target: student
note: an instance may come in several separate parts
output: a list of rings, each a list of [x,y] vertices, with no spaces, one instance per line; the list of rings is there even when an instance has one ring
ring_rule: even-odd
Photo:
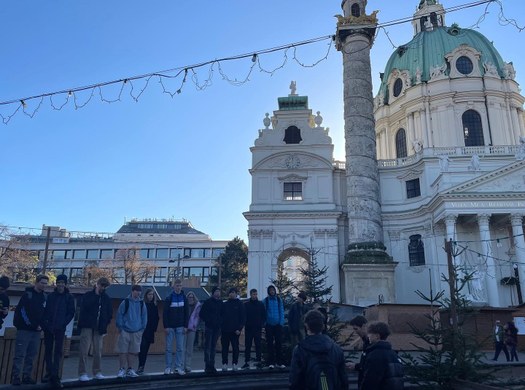
[[[9,312],[10,302],[9,298],[7,294],[7,291],[10,286],[10,282],[8,276],[1,276],[0,279],[0,330],[2,327],[3,323]]]
[[[403,368],[396,352],[392,350],[391,344],[386,340],[390,333],[388,325],[382,322],[377,321],[369,324],[367,328],[367,335],[371,344],[365,349],[366,357],[364,363],[362,381],[360,385],[360,390],[400,390],[404,388],[403,373]]]
[[[137,377],[138,375],[133,368],[136,363],[136,358],[140,350],[140,346],[142,338],[142,334],[147,324],[147,310],[144,303],[140,297],[142,290],[141,285],[132,285],[131,294],[121,302],[117,311],[116,326],[118,330],[119,334],[117,342],[117,351],[119,355],[120,368],[117,375],[118,378],[131,377]]]
[[[184,341],[189,317],[188,310],[188,303],[182,287],[182,281],[179,279],[174,279],[172,286],[172,293],[164,300],[163,317],[163,323],[166,335],[166,348],[165,357],[166,367],[163,374],[171,374],[176,372],[180,375],[184,375]],[[173,344],[174,338],[176,343],[175,366],[173,368]]]
[[[155,291],[149,287],[144,294],[144,301],[147,311],[147,324],[142,336],[139,355],[139,366],[137,372],[138,376],[144,374],[144,369],[150,345],[154,343],[155,339],[155,334],[157,330],[159,322],[159,314],[157,304],[157,299]]]
[[[364,360],[365,360],[365,354],[364,352],[370,344],[369,340],[367,336],[367,321],[365,317],[361,315],[358,315],[351,320],[350,324],[352,327],[354,332],[361,338],[362,344],[362,352],[359,363],[347,363],[347,368],[350,370],[355,370],[358,374],[358,390],[362,381]]]
[[[205,342],[204,351],[205,373],[210,374],[214,374],[217,372],[215,365],[216,344],[220,333],[221,323],[221,310],[223,303],[221,299],[221,290],[217,287],[213,287],[211,297],[204,302],[199,315],[200,319],[204,321],[205,325]]]
[[[62,388],[63,386],[61,382],[59,372],[63,355],[63,347],[66,328],[73,318],[75,313],[75,304],[73,295],[69,293],[67,286],[67,275],[58,275],[55,282],[56,286],[53,292],[48,295],[42,323],[44,334],[46,374],[42,381],[44,383],[49,381],[52,387],[57,388]]]
[[[326,335],[322,334],[324,326],[324,321],[323,314],[317,310],[311,310],[306,313],[304,320],[306,329],[306,337],[294,348],[292,358],[289,376],[289,388],[293,390],[316,389],[343,390],[348,390],[348,380],[345,367],[343,351],[335,342]]]
[[[250,289],[250,298],[245,304],[246,321],[245,326],[245,363],[242,367],[243,370],[250,367],[252,340],[255,344],[256,362],[257,368],[262,368],[262,355],[261,342],[262,328],[266,320],[266,312],[264,304],[258,299],[258,291],[255,289]]]
[[[202,305],[194,293],[190,291],[186,297],[188,301],[189,318],[187,326],[187,330],[185,338],[185,348],[184,367],[184,371],[187,373],[191,372],[192,358],[195,340],[197,329],[199,322],[199,315]]]
[[[80,307],[79,314],[78,327],[80,330],[80,354],[78,370],[79,376],[79,380],[83,382],[91,380],[87,373],[87,365],[88,353],[91,347],[93,347],[93,358],[92,371],[96,379],[103,379],[105,378],[101,371],[101,357],[103,337],[107,334],[107,328],[112,318],[112,307],[110,299],[105,290],[110,284],[108,278],[102,277],[98,279],[95,287],[90,291],[84,294]]]
[[[284,307],[281,298],[277,295],[275,286],[271,285],[267,289],[268,296],[263,300],[266,311],[266,324],[265,328],[268,356],[268,363],[270,370],[276,367],[281,368],[285,367],[282,363],[282,333],[284,322]]]
[[[297,296],[296,301],[292,305],[290,309],[288,317],[288,321],[291,339],[292,348],[305,338],[304,321],[304,315],[306,314],[307,310],[305,303],[307,297],[304,292],[300,292]]]
[[[45,308],[46,298],[44,291],[49,279],[47,275],[38,275],[34,286],[26,288],[15,310],[14,319],[14,325],[17,329],[15,344],[15,353],[11,376],[13,385],[17,386],[21,384],[36,384],[36,381],[32,378],[33,364],[40,344],[41,328]],[[22,372],[22,379],[19,377]]]
[[[238,290],[234,287],[229,290],[228,300],[222,305],[221,318],[222,319],[221,326],[222,361],[222,370],[227,371],[229,347],[231,342],[232,350],[232,370],[238,370],[239,344],[239,338],[245,323],[245,315],[244,306],[238,297]]]

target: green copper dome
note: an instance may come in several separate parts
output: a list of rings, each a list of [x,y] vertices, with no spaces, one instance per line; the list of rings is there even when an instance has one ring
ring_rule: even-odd
[[[478,66],[483,77],[485,72],[484,64],[493,64],[501,78],[503,78],[505,63],[494,46],[485,36],[478,32],[470,29],[461,29],[456,25],[449,27],[436,27],[431,31],[422,31],[416,34],[412,40],[406,44],[399,47],[391,56],[386,66],[379,92],[385,99],[386,104],[388,100],[388,79],[393,70],[408,71],[412,85],[416,84],[418,68],[422,82],[430,81],[430,68],[437,66],[441,66],[446,63],[445,56],[461,46],[465,45],[476,50],[481,54]],[[450,73],[450,64],[447,63],[447,69],[444,73],[447,77]]]

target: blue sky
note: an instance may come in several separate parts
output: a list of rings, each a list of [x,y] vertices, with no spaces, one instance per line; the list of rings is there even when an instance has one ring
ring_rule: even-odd
[[[188,79],[181,93],[171,98],[153,77],[137,103],[129,95],[129,85],[125,86],[122,101],[109,104],[101,101],[97,93],[85,107],[76,110],[71,101],[59,111],[53,109],[46,98],[32,119],[18,112],[7,125],[0,124],[0,176],[3,182],[0,197],[0,224],[39,228],[42,224],[57,225],[71,230],[97,232],[115,232],[127,218],[186,218],[198,229],[217,239],[246,238],[247,223],[241,212],[247,211],[251,200],[250,151],[265,113],[277,109],[277,97],[288,95],[290,80],[297,80],[297,93],[309,96],[310,109],[320,112],[335,144],[335,158],[344,159],[341,54],[332,47],[326,60],[313,67],[302,67],[294,58],[293,49],[287,52],[288,59],[283,68],[269,75],[255,68],[247,83],[236,87],[223,80],[215,66],[211,86],[199,91]],[[341,13],[339,0],[266,0],[262,2],[243,0],[210,1],[64,0],[4,0],[0,9],[1,60],[0,65],[0,102],[178,67],[329,35],[335,32],[335,14]],[[514,26],[501,24],[499,4],[493,3],[478,28],[493,42],[505,61],[514,61],[518,83],[525,86],[525,62],[522,58],[523,34]],[[394,47],[410,40],[413,34],[411,23],[386,28],[388,36],[380,30],[372,51],[372,73],[376,93],[381,72]],[[369,0],[367,10],[380,9],[379,20],[383,23],[412,15],[419,0],[387,1]],[[329,39],[297,48],[295,55],[298,61],[308,65],[324,57],[329,47]],[[472,27],[484,13],[485,5],[447,14],[447,25],[457,22],[461,27]],[[250,59],[222,63],[222,71],[232,79],[244,80],[252,63]],[[525,26],[525,2],[521,0],[504,0],[504,15]],[[264,69],[274,69],[283,62],[283,51],[258,57]],[[101,89],[108,101],[118,96],[121,85]],[[446,8],[466,4],[468,0],[441,0]],[[196,70],[201,83],[209,77],[208,67]],[[180,78],[165,85],[172,91],[177,90],[181,82]],[[17,106],[0,107],[0,114],[10,114]],[[76,94],[79,104],[87,100],[90,92]],[[62,105],[66,95],[54,97],[55,106]],[[26,111],[33,112],[38,101],[27,103]],[[136,91],[144,87],[144,81],[132,83]]]

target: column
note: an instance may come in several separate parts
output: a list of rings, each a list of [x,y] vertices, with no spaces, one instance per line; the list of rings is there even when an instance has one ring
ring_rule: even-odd
[[[525,242],[523,226],[523,215],[519,214],[512,214],[511,217],[512,233],[514,237],[514,242],[519,275],[520,283],[522,294],[525,293]]]
[[[421,135],[422,133],[424,147],[430,147],[429,140],[429,138],[426,130],[427,128],[425,118],[425,113],[423,109],[422,109],[419,111],[420,119]]]
[[[481,214],[477,216],[478,221],[479,231],[483,255],[486,260],[487,270],[485,277],[485,284],[487,289],[488,301],[489,305],[493,307],[500,307],[499,300],[498,276],[495,262],[492,256],[490,228],[489,227],[490,214]]]
[[[454,214],[449,214],[445,216],[446,234],[446,238],[445,236],[446,242],[450,240],[455,241],[456,239],[456,223],[458,215]],[[453,258],[454,265],[458,265],[456,262],[455,258]]]
[[[428,99],[428,97],[425,104],[426,129],[427,137],[429,142],[427,146],[428,147],[434,147],[434,142],[432,133],[431,120],[431,114],[430,103]]]

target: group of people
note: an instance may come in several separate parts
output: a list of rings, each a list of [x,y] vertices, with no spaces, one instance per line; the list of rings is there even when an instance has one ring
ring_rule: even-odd
[[[509,321],[503,327],[500,320],[496,320],[493,337],[494,342],[495,346],[495,352],[494,356],[493,361],[497,361],[500,354],[503,351],[505,355],[507,362],[519,361],[517,353],[518,337],[518,330],[513,321]]]

